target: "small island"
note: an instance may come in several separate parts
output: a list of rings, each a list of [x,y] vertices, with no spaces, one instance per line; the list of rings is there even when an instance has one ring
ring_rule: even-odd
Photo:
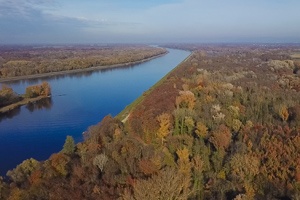
[[[0,114],[8,112],[23,105],[25,105],[29,103],[33,103],[46,98],[50,98],[51,96],[51,88],[48,82],[44,82],[42,83],[37,85],[29,86],[26,88],[25,94],[20,95],[13,91],[13,89],[5,85],[2,85],[2,87],[0,91]]]

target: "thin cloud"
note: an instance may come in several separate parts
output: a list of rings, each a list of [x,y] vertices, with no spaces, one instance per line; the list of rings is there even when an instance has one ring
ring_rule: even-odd
[[[69,16],[54,14],[49,14],[45,15],[48,19],[58,23],[62,23],[75,24],[80,25],[86,27],[86,26],[91,27],[98,28],[96,27],[111,26],[135,26],[140,24],[138,23],[132,22],[114,21],[103,18],[98,18],[92,19],[85,17],[81,17]]]
[[[32,12],[41,12],[41,13],[56,6],[57,5],[56,1],[52,0],[16,0],[10,1],[4,0],[0,0],[0,16],[3,17],[30,17],[32,14]]]
[[[45,20],[45,23],[55,23],[72,25],[85,27],[89,26],[98,27],[107,26],[111,26],[128,25],[133,26],[137,25],[137,23],[117,21],[113,20],[109,20],[105,18],[90,18],[82,16],[78,16],[66,15],[61,12],[55,12],[61,9],[61,6],[58,1],[54,0],[16,0],[10,1],[4,0],[0,0],[0,21],[2,17],[3,19],[11,19],[23,21],[24,19],[29,20],[36,21],[36,17]]]
[[[277,1],[263,1],[257,0],[249,1],[231,0],[225,1],[217,0],[213,1],[201,0],[173,0],[144,2],[136,0],[130,1],[118,0],[112,1],[102,0],[94,1],[90,0],[84,1],[60,0],[0,0],[0,41],[17,41],[14,37],[26,42],[38,38],[42,41],[46,39],[50,41],[63,41],[68,40],[79,41],[134,41],[138,40],[143,41],[180,41],[184,40],[205,41],[234,41],[238,38],[247,42],[257,38],[275,38],[286,40],[299,40],[300,27],[296,25],[300,16],[297,10],[300,4],[297,0]]]

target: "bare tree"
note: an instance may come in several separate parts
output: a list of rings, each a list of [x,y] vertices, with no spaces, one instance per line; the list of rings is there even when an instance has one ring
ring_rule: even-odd
[[[177,170],[173,168],[165,168],[157,174],[146,180],[138,180],[134,185],[133,192],[133,196],[127,192],[124,194],[123,199],[134,199],[138,200],[139,199],[150,200],[154,199],[161,200],[186,200],[194,192],[190,189],[191,187],[191,178],[181,173]]]
[[[100,154],[95,157],[93,161],[93,165],[98,167],[101,171],[102,172],[104,167],[108,160],[108,157],[103,153],[104,154]]]

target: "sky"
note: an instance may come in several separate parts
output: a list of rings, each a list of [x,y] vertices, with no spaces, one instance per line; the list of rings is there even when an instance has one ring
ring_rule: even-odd
[[[300,43],[300,0],[294,0],[0,0],[0,44],[14,44],[51,43],[55,44],[78,43],[191,43],[226,43],[230,42],[239,43]]]

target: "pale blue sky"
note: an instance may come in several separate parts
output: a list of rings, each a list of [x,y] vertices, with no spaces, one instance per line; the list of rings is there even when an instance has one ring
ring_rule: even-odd
[[[145,1],[139,0],[0,0],[0,43],[126,43],[185,42],[197,42],[201,43],[220,42],[300,42],[300,0],[294,0],[170,0],[149,0]]]

